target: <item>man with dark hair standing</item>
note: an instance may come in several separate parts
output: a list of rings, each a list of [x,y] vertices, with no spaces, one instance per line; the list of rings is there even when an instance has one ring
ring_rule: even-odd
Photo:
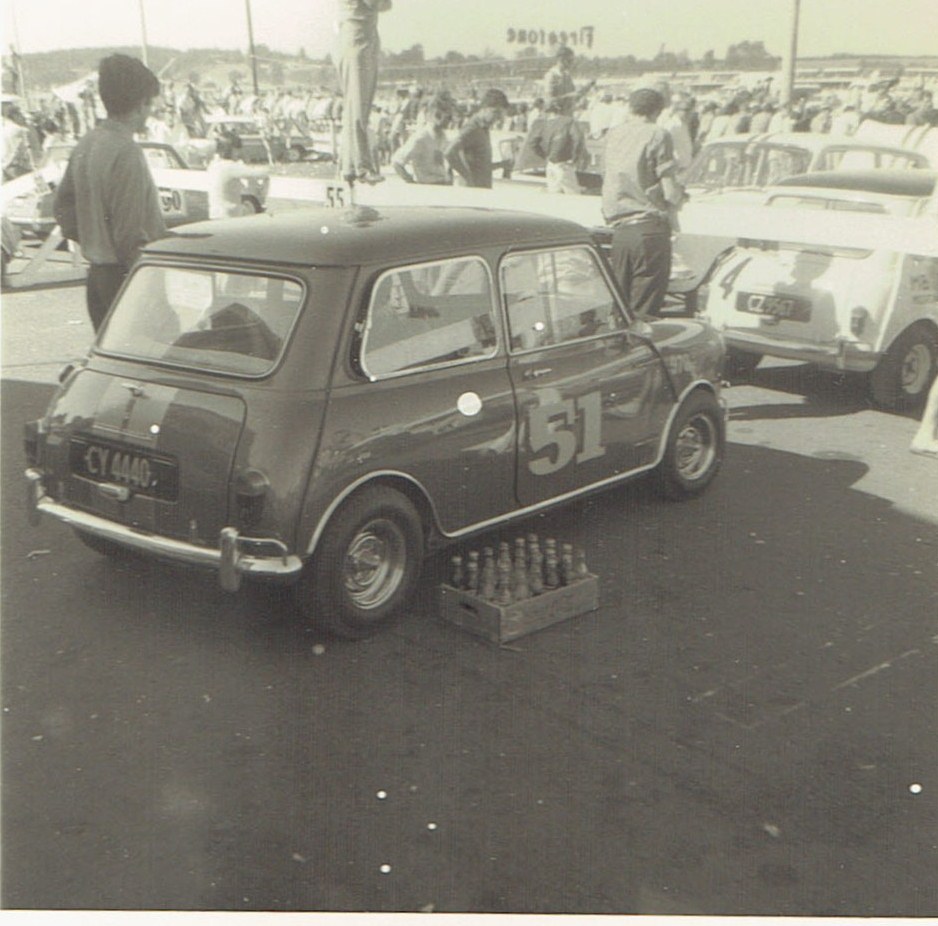
[[[557,193],[576,194],[581,193],[576,171],[588,165],[588,155],[584,134],[572,116],[564,114],[563,101],[555,99],[547,104],[547,117],[539,122],[532,130],[530,142],[532,150],[546,162],[546,188],[548,192]]]
[[[676,165],[672,140],[667,131],[655,124],[664,107],[664,99],[658,91],[644,88],[634,91],[629,99],[630,120],[611,129],[606,136],[602,198],[603,215],[613,228],[610,262],[630,309],[640,317],[656,314],[662,305],[667,289],[671,265],[671,240],[672,220],[684,197],[683,189],[675,179]]]
[[[446,158],[454,171],[463,181],[462,185],[470,187],[491,188],[493,181],[493,168],[490,129],[510,107],[504,92],[498,89],[489,89],[483,94],[478,112],[469,118],[446,150]]]
[[[98,330],[112,302],[143,245],[166,234],[158,193],[142,150],[134,140],[134,133],[143,132],[154,99],[160,95],[159,81],[153,73],[137,59],[117,53],[101,60],[99,67],[99,94],[109,117],[82,137],[71,156],[66,171],[55,195],[54,215],[65,237],[79,243],[83,254],[90,264],[87,281],[87,305],[94,331]]]

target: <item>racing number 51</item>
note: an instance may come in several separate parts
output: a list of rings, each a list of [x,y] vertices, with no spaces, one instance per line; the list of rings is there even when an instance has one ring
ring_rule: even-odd
[[[574,458],[577,464],[603,456],[606,450],[601,441],[601,393],[597,391],[575,398],[533,407],[529,414],[529,445],[534,458],[529,463],[529,472],[539,476],[552,474],[567,466]],[[546,450],[550,451],[542,456],[537,455]]]

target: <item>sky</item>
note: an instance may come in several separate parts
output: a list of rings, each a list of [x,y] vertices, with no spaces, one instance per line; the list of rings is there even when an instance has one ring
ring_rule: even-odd
[[[695,59],[711,48],[721,58],[729,44],[744,40],[762,40],[773,55],[785,53],[794,0],[575,0],[394,0],[393,9],[380,17],[381,41],[387,50],[398,52],[420,42],[429,58],[452,50],[481,56],[486,50],[512,58],[521,45],[509,41],[509,30],[577,31],[586,26],[594,27],[594,45],[585,54],[653,57],[663,45],[673,52],[687,51]],[[49,0],[3,0],[2,52],[15,43],[23,53],[69,48],[141,44],[141,7],[149,44],[185,49],[194,47],[247,48],[246,4],[250,2],[255,41],[291,53],[302,47],[313,58],[334,52],[337,0]],[[799,56],[815,56],[841,52],[904,55],[938,55],[938,0],[801,0]]]

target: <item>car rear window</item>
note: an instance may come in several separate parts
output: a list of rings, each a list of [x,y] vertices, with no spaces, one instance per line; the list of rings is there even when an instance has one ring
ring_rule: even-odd
[[[298,281],[277,276],[217,270],[143,265],[134,272],[100,333],[97,349],[130,358],[238,375],[259,376],[269,372],[278,361],[304,301],[304,286]]]

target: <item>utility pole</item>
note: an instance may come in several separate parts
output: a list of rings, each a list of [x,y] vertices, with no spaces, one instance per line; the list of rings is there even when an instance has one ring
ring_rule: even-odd
[[[22,61],[21,51],[18,30],[18,26],[16,18],[14,0],[10,0],[10,9],[13,32],[13,37],[12,56],[17,79],[17,87],[18,95],[22,97],[26,102],[27,108],[29,107],[29,97],[25,82],[25,76]]]
[[[255,52],[253,30],[250,0],[245,0],[247,21],[249,40],[249,48],[252,70],[253,87],[255,96],[259,95],[258,79],[257,74],[257,64]]]
[[[800,0],[791,0],[791,26],[789,36],[788,52],[783,60],[782,71],[782,81],[780,89],[780,103],[785,104],[791,102],[793,98],[797,55],[800,6]]]
[[[149,66],[148,61],[148,46],[146,28],[146,20],[145,15],[144,0],[139,0],[139,9],[141,25],[141,42],[142,60],[145,66]]]

